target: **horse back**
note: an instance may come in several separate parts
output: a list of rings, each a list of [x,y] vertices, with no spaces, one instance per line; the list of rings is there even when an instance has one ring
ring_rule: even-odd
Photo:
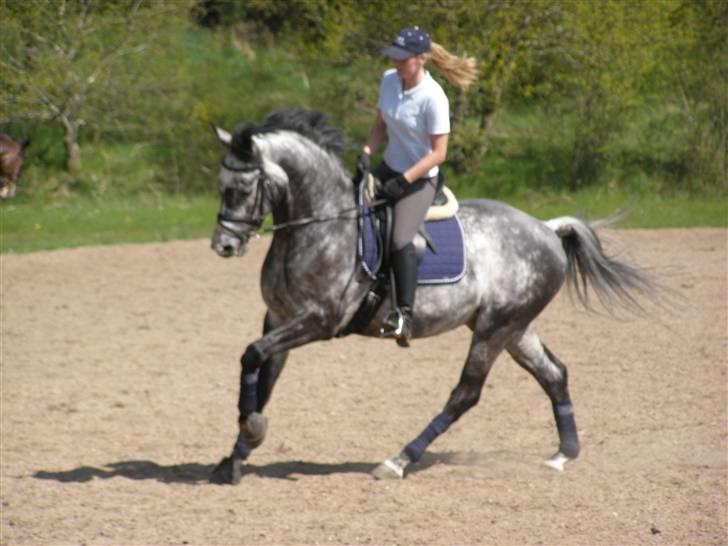
[[[535,297],[549,299],[557,292],[565,280],[567,261],[560,238],[542,221],[514,207],[498,201],[481,199],[477,200],[463,200],[458,214],[464,226],[469,272],[471,281],[485,291],[489,297],[500,299],[506,294],[515,301],[527,298],[523,292],[528,292]]]
[[[506,248],[511,248],[515,251],[525,251],[521,247],[532,245],[536,247],[543,247],[561,254],[561,244],[559,238],[547,224],[519,209],[500,201],[484,199],[467,199],[460,201],[461,207],[458,213],[465,227],[467,240],[479,241],[483,244],[499,244]]]

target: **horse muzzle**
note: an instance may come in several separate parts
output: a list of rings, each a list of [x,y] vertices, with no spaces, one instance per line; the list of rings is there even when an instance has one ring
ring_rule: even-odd
[[[248,235],[234,235],[226,230],[217,227],[213,234],[211,244],[212,249],[220,256],[226,258],[244,255],[247,250]]]

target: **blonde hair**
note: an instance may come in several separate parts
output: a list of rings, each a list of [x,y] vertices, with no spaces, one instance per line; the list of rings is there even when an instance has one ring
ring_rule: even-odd
[[[439,44],[432,42],[430,52],[431,58],[433,63],[440,73],[453,85],[459,88],[463,89],[469,86],[477,77],[478,71],[475,57],[460,57],[452,54]]]

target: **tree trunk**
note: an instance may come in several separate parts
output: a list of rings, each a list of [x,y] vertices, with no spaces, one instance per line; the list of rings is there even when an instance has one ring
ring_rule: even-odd
[[[492,128],[498,113],[498,111],[494,109],[481,118],[480,129],[480,137],[477,142],[474,152],[470,160],[470,170],[474,173],[482,161],[489,149]]]
[[[66,151],[66,168],[70,173],[79,170],[81,162],[81,151],[78,142],[78,130],[79,124],[71,121],[68,117],[65,116],[61,119],[64,127],[64,144]]]

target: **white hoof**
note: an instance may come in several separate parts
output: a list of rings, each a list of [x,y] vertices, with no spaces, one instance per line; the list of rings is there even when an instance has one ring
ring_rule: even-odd
[[[404,469],[392,461],[391,459],[388,459],[378,466],[372,471],[372,475],[379,480],[383,480],[402,479],[404,476]]]
[[[403,479],[406,466],[411,462],[406,455],[400,454],[400,455],[392,457],[386,460],[372,471],[372,475],[379,480]]]
[[[571,460],[571,459],[562,453],[558,452],[548,459],[544,461],[544,464],[560,472],[563,472],[565,463]]]

